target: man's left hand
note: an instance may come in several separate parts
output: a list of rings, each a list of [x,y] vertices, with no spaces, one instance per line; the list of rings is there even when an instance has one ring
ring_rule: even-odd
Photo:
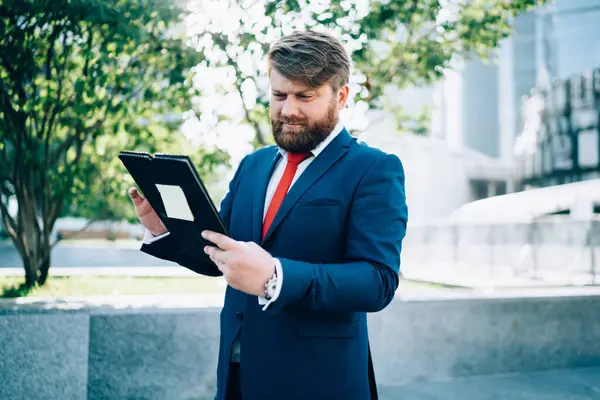
[[[206,246],[204,250],[210,257],[222,273],[228,284],[234,288],[251,295],[261,296],[265,296],[265,285],[275,272],[275,261],[271,255],[256,243],[252,242],[243,242],[234,240],[224,235],[210,231],[203,231],[202,236],[207,240],[215,244],[216,246]]]

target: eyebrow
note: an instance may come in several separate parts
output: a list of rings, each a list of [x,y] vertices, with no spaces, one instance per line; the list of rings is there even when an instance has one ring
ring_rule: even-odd
[[[313,93],[316,92],[312,89],[307,89],[295,92],[288,93],[274,89],[272,92],[277,95],[280,94],[288,94],[301,95],[305,95],[309,93]]]

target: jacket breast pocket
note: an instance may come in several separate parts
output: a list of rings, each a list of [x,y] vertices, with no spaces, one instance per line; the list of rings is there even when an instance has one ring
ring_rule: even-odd
[[[335,203],[328,201],[320,201],[316,202],[301,203],[294,207],[289,217],[295,219],[300,218],[301,221],[310,221],[317,222],[331,226],[337,226],[342,222],[343,214],[343,210],[339,202]]]
[[[297,324],[297,331],[300,336],[328,337],[335,338],[352,338],[357,336],[359,327],[358,325],[358,321],[338,322],[340,321],[302,321]]]
[[[298,204],[298,207],[308,207],[329,206],[339,206],[341,205],[341,201],[337,199],[325,198],[318,198],[320,199],[316,199],[305,201],[304,201]]]

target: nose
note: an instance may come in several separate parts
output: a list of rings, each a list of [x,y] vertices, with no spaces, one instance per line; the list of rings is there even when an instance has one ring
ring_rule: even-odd
[[[297,101],[292,97],[294,96],[288,96],[284,102],[283,106],[281,110],[281,116],[286,117],[295,117],[299,116],[299,105]]]

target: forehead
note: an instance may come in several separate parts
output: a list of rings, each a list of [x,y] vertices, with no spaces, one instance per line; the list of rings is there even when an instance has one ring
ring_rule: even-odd
[[[299,93],[311,91],[315,91],[319,92],[325,89],[325,87],[315,88],[309,86],[294,82],[290,80],[282,75],[276,70],[272,69],[269,77],[271,89],[278,92],[285,93]]]

